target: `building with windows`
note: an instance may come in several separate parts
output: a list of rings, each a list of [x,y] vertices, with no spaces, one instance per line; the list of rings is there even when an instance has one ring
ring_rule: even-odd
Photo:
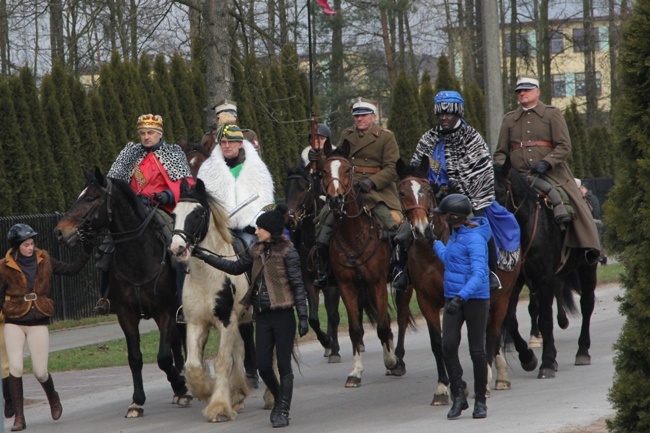
[[[561,108],[566,108],[574,98],[580,110],[584,110],[586,89],[585,80],[585,41],[584,28],[582,18],[573,20],[551,20],[549,24],[551,29],[550,51],[552,99],[551,103]],[[596,83],[599,109],[608,112],[611,108],[609,22],[607,17],[596,17],[594,21]],[[537,75],[537,61],[536,57],[537,35],[534,23],[523,23],[517,36],[516,51],[518,74],[532,74]],[[505,37],[503,41],[506,58],[510,58],[511,44],[510,26],[505,27]]]

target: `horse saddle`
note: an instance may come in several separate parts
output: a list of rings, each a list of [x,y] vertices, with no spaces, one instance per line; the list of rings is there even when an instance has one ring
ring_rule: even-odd
[[[563,230],[566,229],[566,225],[576,218],[576,213],[571,204],[567,193],[551,179],[543,175],[538,177],[534,177],[530,179],[531,184],[536,191],[543,197],[547,206],[553,210],[554,218],[556,222]]]

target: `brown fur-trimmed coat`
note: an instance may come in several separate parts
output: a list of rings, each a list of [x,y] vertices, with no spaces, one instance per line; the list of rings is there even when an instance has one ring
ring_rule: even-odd
[[[89,255],[84,253],[71,265],[51,258],[46,250],[36,249],[34,253],[37,257],[37,271],[34,283],[34,295],[27,298],[32,300],[26,300],[25,295],[29,294],[27,280],[22,270],[16,261],[16,253],[12,247],[7,253],[4,259],[0,260],[0,306],[7,322],[11,323],[13,319],[19,319],[29,313],[31,309],[35,308],[43,315],[49,317],[54,316],[54,303],[49,296],[51,289],[51,280],[52,274],[72,276],[78,273],[89,259]],[[29,325],[29,322],[20,321],[21,324]],[[35,318],[41,315],[37,314]]]

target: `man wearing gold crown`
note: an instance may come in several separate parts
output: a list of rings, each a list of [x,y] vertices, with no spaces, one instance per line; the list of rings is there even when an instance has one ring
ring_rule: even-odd
[[[163,118],[159,115],[145,114],[138,117],[137,128],[141,143],[133,142],[128,142],[116,159],[106,176],[128,182],[133,191],[145,202],[158,204],[159,208],[171,214],[180,196],[180,184],[184,178],[191,185],[195,184],[185,155],[179,145],[167,143],[162,139],[163,131]],[[97,266],[102,271],[100,282],[100,298],[94,310],[98,314],[104,315],[110,313],[110,304],[107,298],[108,286],[108,262],[110,245],[104,253],[106,259],[98,261]],[[182,279],[177,282],[182,287]]]

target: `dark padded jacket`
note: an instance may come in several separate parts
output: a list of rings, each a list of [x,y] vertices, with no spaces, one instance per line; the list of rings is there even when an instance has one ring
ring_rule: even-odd
[[[213,255],[199,257],[210,265],[229,274],[238,275],[252,269],[252,282],[248,291],[240,303],[246,306],[253,306],[255,313],[265,312],[280,309],[287,309],[295,306],[299,319],[308,319],[306,295],[299,256],[292,244],[283,234],[282,237],[274,238],[270,242],[258,243],[254,244],[250,251],[243,254],[236,260],[229,260]]]

